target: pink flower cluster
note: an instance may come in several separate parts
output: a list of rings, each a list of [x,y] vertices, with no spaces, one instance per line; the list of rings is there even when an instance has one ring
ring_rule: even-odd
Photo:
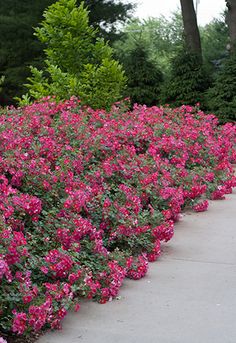
[[[203,201],[198,203],[193,207],[194,211],[199,212],[203,212],[207,210],[209,205],[209,202],[206,200]]]
[[[12,202],[15,207],[20,211],[22,210],[30,216],[31,216],[32,220],[37,221],[38,219],[38,214],[40,214],[42,208],[41,201],[41,200],[34,196],[31,196],[27,194],[22,194],[19,196],[15,196],[12,198]]]
[[[129,278],[136,280],[137,280],[145,276],[148,270],[148,263],[147,256],[143,255],[140,255],[136,258],[130,257],[127,261],[127,272],[126,276]]]
[[[208,209],[208,199],[223,199],[236,185],[233,166],[236,160],[236,127],[233,123],[219,126],[216,117],[208,115],[189,106],[183,106],[177,109],[137,106],[131,111],[122,112],[120,108],[114,106],[110,112],[81,107],[76,98],[57,104],[49,98],[24,108],[6,110],[0,117],[0,325],[20,335],[46,327],[59,328],[62,320],[70,308],[79,309],[79,299],[83,297],[105,303],[117,295],[125,277],[140,279],[148,272],[148,263],[156,260],[161,255],[161,244],[170,240],[174,233],[174,223],[179,220],[182,209],[189,206],[199,213]]]

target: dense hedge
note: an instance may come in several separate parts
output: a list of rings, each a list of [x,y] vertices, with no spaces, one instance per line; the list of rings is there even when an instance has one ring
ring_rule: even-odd
[[[116,296],[125,276],[137,279],[145,275],[148,268],[148,261],[155,261],[160,254],[160,244],[173,236],[174,224],[184,206],[191,206],[197,211],[206,210],[208,205],[206,198],[222,199],[236,183],[231,163],[236,160],[236,153],[234,149],[236,128],[232,123],[217,127],[217,119],[212,115],[206,115],[189,106],[174,109],[140,106],[131,111],[124,111],[120,103],[108,113],[103,110],[82,109],[76,99],[57,104],[46,100],[24,108],[4,110],[0,116],[0,329],[3,334],[12,331],[18,334],[26,334],[33,330],[38,331],[45,327],[58,328],[69,307],[79,308],[78,300],[82,297],[96,299],[102,303]]]

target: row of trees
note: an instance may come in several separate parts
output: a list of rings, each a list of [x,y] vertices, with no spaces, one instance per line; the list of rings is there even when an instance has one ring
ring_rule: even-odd
[[[235,24],[232,13],[235,9],[235,1],[230,3],[221,19],[213,21],[204,27],[198,27],[193,1],[180,0],[181,13],[176,13],[170,21],[163,18],[151,19],[145,22],[134,21],[126,27],[125,35],[121,41],[116,42],[115,46],[118,58],[123,62],[128,79],[128,92],[133,102],[144,103],[148,105],[169,103],[173,106],[178,106],[184,103],[193,104],[199,102],[204,110],[218,114],[223,121],[236,119],[235,96],[236,92],[235,77],[235,40],[232,29]],[[135,66],[139,65],[139,69],[135,74],[135,69],[131,62],[135,56]],[[230,20],[234,21],[231,25]]]
[[[94,1],[86,0],[84,7],[79,0],[44,0],[33,4],[28,0],[20,4],[18,0],[14,0],[15,5],[4,7],[0,29],[4,34],[0,49],[0,72],[2,88],[1,104],[11,103],[9,99],[26,91],[22,86],[28,76],[29,92],[24,101],[50,94],[54,94],[59,98],[64,98],[73,94],[81,96],[84,102],[94,107],[109,107],[110,103],[124,96],[130,96],[132,103],[136,102],[151,105],[167,103],[176,106],[186,103],[193,104],[200,102],[203,109],[221,114],[223,120],[235,120],[236,105],[236,87],[234,78],[236,47],[236,0],[226,0],[226,20],[216,20],[202,28],[198,28],[193,0],[180,0],[181,11],[174,14],[170,21],[162,17],[145,21],[133,19],[121,31],[117,30],[117,23],[126,21],[132,14],[133,5],[111,1]],[[43,7],[50,5],[44,13],[42,22],[33,36],[31,26],[42,17]],[[17,32],[15,25],[20,22],[16,19],[17,14],[24,24]],[[22,33],[25,29],[24,41],[27,42],[27,47],[21,44]],[[25,17],[34,6],[33,15],[25,21]],[[11,28],[20,35],[14,40],[14,34]],[[6,28],[6,23],[11,23],[10,30]],[[103,38],[110,39],[109,46]],[[120,64],[113,59],[114,53]],[[31,77],[28,71],[31,64]],[[121,63],[125,69],[126,79]],[[126,91],[124,86],[127,80]],[[229,47],[226,51],[227,42]]]
[[[229,58],[225,62],[223,67],[219,71],[214,80],[212,86],[208,89],[204,87],[208,84],[203,80],[203,75],[201,72],[196,80],[200,81],[195,85],[199,88],[199,84],[203,81],[203,85],[203,89],[198,89],[198,92],[204,91],[204,88],[207,89],[204,99],[206,107],[219,114],[222,121],[231,120],[236,121],[236,82],[235,78],[236,66],[236,0],[225,0],[227,8],[226,15],[226,23],[228,27],[230,40],[228,46],[230,54]],[[185,0],[180,0],[183,20],[185,37],[185,40],[188,52],[198,57],[199,59],[199,71],[201,70],[202,56],[201,41],[193,1]],[[197,62],[193,68],[195,70],[197,66]]]

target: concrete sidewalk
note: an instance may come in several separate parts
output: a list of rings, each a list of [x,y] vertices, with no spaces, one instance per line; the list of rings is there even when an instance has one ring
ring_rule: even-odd
[[[183,218],[176,226],[175,235],[171,241],[163,246],[163,253],[161,258],[156,262],[152,264],[146,277],[139,281],[126,280],[120,292],[120,299],[103,305],[87,301],[81,303],[81,310],[77,313],[72,313],[68,315],[63,323],[63,331],[47,333],[39,339],[38,343],[164,343],[236,343],[236,194],[227,196],[227,200],[211,202],[209,210],[203,213],[184,214]]]

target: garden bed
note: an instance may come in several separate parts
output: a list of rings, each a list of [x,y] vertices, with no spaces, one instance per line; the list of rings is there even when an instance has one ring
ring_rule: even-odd
[[[230,193],[236,182],[232,165],[236,160],[236,126],[230,123],[220,127],[216,118],[189,106],[183,106],[177,109],[137,106],[131,111],[125,110],[122,104],[118,104],[109,112],[81,107],[77,98],[58,104],[46,100],[23,108],[5,110],[0,116],[0,293],[0,331],[6,335],[11,332],[23,336],[49,328],[58,329],[69,308],[79,309],[79,300],[84,297],[104,303],[117,295],[125,277],[136,279],[143,277],[148,269],[148,263],[157,259],[161,252],[161,244],[171,239],[174,233],[174,225],[184,208],[190,207],[199,212],[207,210],[209,199],[223,199],[225,194]]]

